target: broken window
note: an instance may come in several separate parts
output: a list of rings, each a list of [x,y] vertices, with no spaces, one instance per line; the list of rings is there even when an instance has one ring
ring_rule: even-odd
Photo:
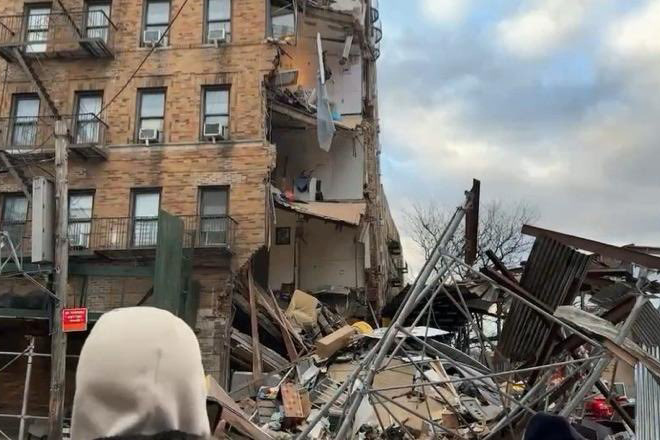
[[[227,225],[229,220],[227,216],[228,196],[228,192],[227,188],[221,187],[209,187],[200,189],[200,245],[204,246],[211,245],[219,245],[227,243]]]
[[[222,41],[226,42],[230,41],[231,29],[231,0],[205,0],[205,27],[206,25],[205,40],[206,43],[212,43],[215,41]]]
[[[111,3],[108,1],[88,1],[86,5],[85,34],[87,38],[97,38],[107,42],[108,40],[111,9]]]
[[[294,37],[296,34],[296,15],[295,2],[292,0],[270,0],[269,7],[269,35],[276,39],[283,39],[287,37]]]
[[[28,43],[25,48],[26,53],[36,53],[45,52],[47,47],[46,43],[48,39],[48,33],[51,9],[49,6],[31,6],[27,8],[26,40]]]
[[[2,221],[0,225],[0,230],[7,232],[15,248],[18,247],[21,243],[24,236],[27,214],[27,199],[22,195],[5,195],[3,199],[2,212]]]
[[[157,242],[158,220],[158,216],[160,204],[160,190],[140,190],[133,193],[132,239],[132,243],[134,247],[150,247],[155,246]]]
[[[102,93],[98,92],[84,92],[77,95],[76,104],[76,116],[74,132],[74,140],[76,144],[97,143],[100,141],[100,137],[101,123],[98,115],[101,111],[102,103]]]
[[[73,193],[69,195],[69,211],[68,232],[69,244],[71,248],[81,249],[85,249],[89,248],[89,244],[91,229],[93,198],[93,193]]]
[[[34,94],[27,94],[25,95],[17,95],[14,97],[13,110],[13,119],[11,139],[12,146],[26,146],[35,145],[36,143],[40,102],[38,95]]]

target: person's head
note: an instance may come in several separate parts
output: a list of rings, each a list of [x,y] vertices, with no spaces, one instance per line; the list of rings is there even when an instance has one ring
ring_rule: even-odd
[[[586,440],[572,427],[567,419],[563,417],[540,412],[532,416],[526,428],[524,436],[524,440]]]
[[[206,388],[199,344],[193,332],[186,323],[169,312],[151,307],[134,307],[114,310],[101,316],[88,337],[81,351],[76,376],[76,387],[72,418],[72,438],[76,440],[90,440],[118,436],[155,435],[163,432],[176,431],[197,436],[208,436],[210,431],[206,410]]]

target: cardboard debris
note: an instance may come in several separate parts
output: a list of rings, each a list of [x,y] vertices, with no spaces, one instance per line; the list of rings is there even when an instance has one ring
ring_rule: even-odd
[[[347,325],[338,330],[316,341],[315,345],[316,347],[316,353],[323,358],[328,358],[341,349],[349,345],[351,338],[356,334],[356,330],[352,327]]]
[[[308,328],[317,325],[317,306],[319,302],[316,298],[300,290],[295,290],[292,296],[288,307],[285,313],[285,316],[296,323],[303,328]]]

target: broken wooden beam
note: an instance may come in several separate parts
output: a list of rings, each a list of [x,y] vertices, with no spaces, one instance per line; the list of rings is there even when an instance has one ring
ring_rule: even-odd
[[[258,329],[259,325],[258,324],[256,292],[255,293],[254,282],[252,276],[252,269],[250,265],[248,272],[248,290],[249,294],[250,316],[252,339],[252,369],[254,380],[258,383],[260,382],[262,374],[262,365]]]

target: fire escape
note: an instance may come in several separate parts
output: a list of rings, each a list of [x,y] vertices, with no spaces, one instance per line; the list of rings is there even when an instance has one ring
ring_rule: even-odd
[[[57,108],[39,73],[47,71],[46,60],[65,60],[90,58],[105,59],[113,58],[114,37],[118,27],[108,17],[109,11],[102,7],[68,11],[59,0],[57,10],[38,4],[28,7],[24,14],[0,16],[0,56],[11,65],[17,65],[24,73],[35,89],[48,114],[44,115],[38,112],[26,114],[12,114],[8,117],[0,118],[0,159],[14,177],[21,180],[25,189],[30,188],[18,167],[13,166],[17,156],[53,155],[54,144],[53,127],[56,120],[67,120],[71,140],[70,151],[85,160],[91,159],[104,160],[106,156],[104,152],[106,125],[101,116],[100,99],[97,108],[76,110],[76,114],[64,115]]]

